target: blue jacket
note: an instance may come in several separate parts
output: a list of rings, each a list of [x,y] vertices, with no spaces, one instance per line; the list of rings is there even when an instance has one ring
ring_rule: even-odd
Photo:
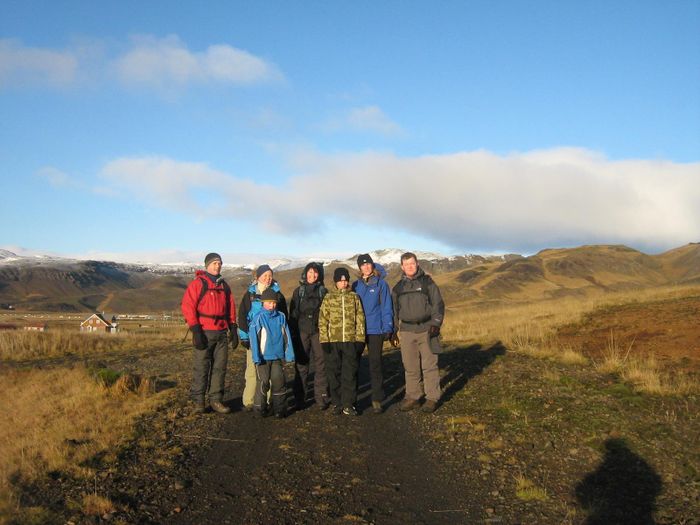
[[[262,310],[262,303],[260,299],[261,295],[257,293],[257,282],[253,282],[249,287],[246,293],[244,294],[238,309],[238,334],[241,341],[249,341],[249,325],[257,314]],[[279,284],[275,281],[273,281],[270,288],[277,293],[277,310],[287,316],[287,309],[285,297],[281,292]]]
[[[374,263],[375,273],[371,275],[367,281],[361,278],[352,284],[352,289],[360,298],[364,312],[366,321],[366,334],[371,335],[385,334],[393,332],[393,307],[390,288],[385,280],[386,271],[380,264]]]
[[[255,364],[260,364],[266,361],[278,360],[283,359],[287,362],[294,362],[294,351],[287,323],[284,314],[276,310],[269,310],[261,309],[251,323],[249,329],[252,357]]]

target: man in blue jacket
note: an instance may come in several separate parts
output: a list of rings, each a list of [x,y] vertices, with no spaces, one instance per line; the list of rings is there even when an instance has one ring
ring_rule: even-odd
[[[360,298],[365,315],[366,323],[366,343],[368,350],[369,369],[372,393],[372,412],[379,415],[382,411],[382,403],[384,399],[382,354],[383,342],[391,337],[393,330],[393,309],[391,293],[388,285],[385,280],[386,272],[382,266],[373,262],[370,254],[361,254],[356,261],[360,272],[360,278],[352,284],[352,289]]]

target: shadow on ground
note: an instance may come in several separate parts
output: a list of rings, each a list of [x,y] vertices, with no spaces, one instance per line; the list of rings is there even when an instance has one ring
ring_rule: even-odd
[[[586,525],[621,524],[650,525],[655,523],[653,516],[656,497],[661,493],[662,481],[656,471],[642,458],[630,450],[623,439],[608,439],[605,443],[606,452],[601,464],[596,470],[585,477],[576,487],[576,495],[583,508],[589,513]]]
[[[442,371],[441,386],[444,392],[440,403],[446,403],[458,392],[464,388],[470,380],[480,374],[499,356],[505,355],[507,349],[500,341],[488,347],[477,344],[449,349],[439,356],[439,366]],[[399,350],[384,354],[383,361],[385,399],[384,404],[385,408],[401,401],[405,388],[404,371]],[[368,359],[365,351],[362,357],[359,372],[358,409],[363,410],[371,406],[371,386],[369,376]]]

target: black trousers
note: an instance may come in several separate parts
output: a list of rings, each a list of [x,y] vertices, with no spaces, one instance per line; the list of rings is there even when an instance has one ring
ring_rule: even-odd
[[[294,346],[295,354],[295,367],[294,390],[295,398],[297,402],[303,402],[307,399],[310,387],[309,382],[309,378],[313,369],[313,380],[314,396],[317,403],[326,403],[328,396],[328,387],[324,356],[319,339],[319,333],[312,334],[301,332]]]
[[[328,383],[330,391],[331,400],[334,405],[349,408],[355,405],[357,398],[357,386],[358,344],[349,342],[336,342],[323,345]]]
[[[207,393],[210,402],[223,400],[225,379],[228,357],[228,330],[214,331],[205,330],[205,335],[207,339],[207,348],[203,350],[193,349],[193,370],[191,390],[191,398],[197,403],[203,402]]]
[[[383,369],[382,354],[384,337],[383,334],[368,334],[366,337],[366,343],[368,351],[368,355],[369,373],[371,385],[371,400],[381,402],[385,396],[383,388]]]

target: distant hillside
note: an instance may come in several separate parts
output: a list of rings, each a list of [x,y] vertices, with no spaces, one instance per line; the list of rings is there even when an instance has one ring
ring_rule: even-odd
[[[441,284],[447,301],[458,302],[467,300],[488,301],[521,301],[543,299],[565,296],[584,296],[588,294],[650,287],[681,282],[700,281],[700,246],[694,244],[655,256],[647,255],[625,246],[617,245],[584,246],[570,249],[547,249],[527,258],[514,258],[500,265],[486,264],[460,271],[440,275],[436,280]]]
[[[439,283],[448,306],[472,301],[481,303],[536,300],[566,296],[583,296],[611,291],[651,287],[668,284],[700,282],[700,244],[694,243],[657,255],[648,255],[625,246],[615,245],[584,246],[566,249],[547,249],[527,258],[518,255],[490,256],[469,255],[444,257],[434,254],[418,253],[421,267]],[[161,265],[157,266],[91,261],[78,261],[56,258],[23,258],[2,249],[0,253],[0,304],[13,304],[18,310],[85,311],[105,310],[113,312],[138,313],[179,310],[182,293],[194,274],[195,266]],[[274,274],[288,300],[299,281],[305,262],[284,260]],[[225,266],[223,272],[238,302],[252,279],[252,269]],[[402,251],[393,249],[371,252],[372,258],[386,266],[388,283],[392,286],[400,277],[399,257]],[[332,272],[340,265],[348,268],[353,279],[357,276],[356,255],[346,260],[324,263],[326,286],[332,286]]]

